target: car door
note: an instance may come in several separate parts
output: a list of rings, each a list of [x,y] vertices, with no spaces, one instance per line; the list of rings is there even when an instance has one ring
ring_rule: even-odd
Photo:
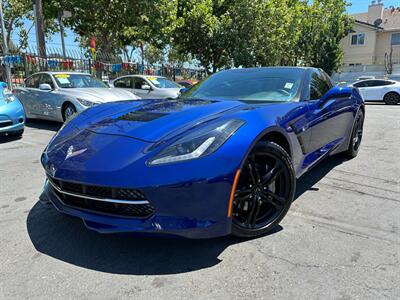
[[[38,109],[37,105],[38,101],[37,100],[39,96],[38,93],[39,82],[40,74],[35,74],[25,79],[25,86],[23,87],[16,88],[14,92],[23,105],[27,117],[33,117],[37,115]]]
[[[153,97],[152,88],[151,84],[147,81],[144,79],[140,77],[133,77],[134,81],[133,82],[133,90],[135,94],[144,99]],[[143,86],[150,86],[150,89],[143,89]]]
[[[130,91],[134,93],[134,78],[132,77],[128,77],[122,77],[117,79],[113,82],[113,86],[116,88],[128,89]]]
[[[317,153],[316,157],[322,156],[340,144],[346,137],[353,120],[353,111],[351,98],[335,98],[323,97],[332,87],[332,83],[327,75],[322,71],[313,71],[311,75],[310,86],[310,94],[308,102],[309,108],[309,119],[311,131],[311,137],[309,147],[310,152]]]
[[[365,101],[375,101],[382,100],[382,92],[384,88],[385,85],[386,87],[386,81],[384,80],[367,80],[353,85],[358,88],[362,97]]]
[[[58,95],[54,92],[55,88],[55,83],[50,74],[42,73],[39,79],[39,88],[41,84],[49,84],[52,89],[51,91],[47,90],[43,90],[39,89],[38,94],[40,99],[39,104],[40,102],[40,109],[39,113],[43,116],[43,118],[54,120],[58,120],[58,113],[61,108],[60,100]]]

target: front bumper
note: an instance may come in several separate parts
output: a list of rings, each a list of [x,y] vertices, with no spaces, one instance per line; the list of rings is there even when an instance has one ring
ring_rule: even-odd
[[[19,101],[14,101],[4,106],[0,107],[0,134],[10,133],[24,129],[25,119],[25,114],[22,106]]]
[[[16,117],[11,117],[7,115],[1,115],[0,113],[0,134],[10,133],[24,129],[25,120],[23,115],[15,116]]]
[[[220,198],[230,192],[230,184],[213,183],[214,187],[210,187],[210,183],[207,184],[207,190],[215,192],[206,194],[200,193],[195,194],[195,191],[200,191],[205,183],[196,183],[191,187],[186,187],[178,189],[169,187],[158,187],[154,189],[147,189],[146,194],[150,196],[150,201],[155,207],[155,213],[146,219],[135,218],[109,215],[94,211],[83,210],[72,206],[66,205],[58,195],[54,187],[46,180],[43,192],[40,198],[42,203],[52,203],[59,212],[82,219],[87,228],[102,233],[137,233],[170,235],[188,238],[210,238],[228,235],[231,231],[231,219],[227,217],[227,202]],[[182,207],[182,201],[184,197],[186,207]],[[208,207],[201,207],[206,204]]]

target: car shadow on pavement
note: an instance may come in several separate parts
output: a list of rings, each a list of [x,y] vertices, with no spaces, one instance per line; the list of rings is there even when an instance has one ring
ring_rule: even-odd
[[[61,128],[62,124],[63,123],[53,121],[41,120],[34,119],[30,119],[26,122],[25,126],[29,128],[32,128],[44,130],[57,131]]]
[[[184,273],[211,267],[220,263],[219,255],[229,246],[238,243],[248,241],[244,239],[240,239],[228,236],[220,238],[201,240],[184,239],[172,237],[148,237],[129,234],[100,234],[87,229],[81,220],[59,214],[52,206],[47,206],[37,202],[31,210],[27,219],[27,228],[29,236],[36,250],[57,259],[80,267],[103,272],[117,274],[148,275],[158,275]],[[270,235],[282,230],[282,226],[278,226]]]
[[[160,237],[148,237],[135,235],[101,234],[86,229],[82,221],[78,219],[61,215],[51,206],[47,206],[37,202],[31,210],[27,218],[27,228],[29,236],[36,250],[42,253],[65,262],[88,269],[115,274],[156,275],[184,273],[211,267],[220,263],[219,255],[228,247],[235,244],[248,241],[248,240],[235,238],[231,236],[205,240],[196,240]],[[324,161],[320,165],[298,180],[296,199],[308,191],[332,169],[346,160],[338,156],[334,156]],[[265,238],[282,230],[280,225],[274,230],[261,238]]]
[[[302,195],[308,191],[317,191],[319,189],[312,187],[317,183],[336,167],[349,160],[342,155],[338,154],[327,158],[309,171],[297,180],[296,192],[294,200],[295,201]]]
[[[0,136],[0,144],[3,144],[15,141],[22,139],[22,137],[20,136],[1,135]]]

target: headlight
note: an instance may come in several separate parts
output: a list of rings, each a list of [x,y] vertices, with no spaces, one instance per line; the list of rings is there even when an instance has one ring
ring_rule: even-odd
[[[6,103],[10,103],[18,99],[13,95],[11,91],[6,88],[4,88],[2,94],[3,92],[3,97]]]
[[[235,119],[227,121],[213,123],[193,132],[190,133],[166,148],[148,162],[149,165],[157,165],[183,161],[194,159],[201,157],[214,152],[222,146],[244,123],[244,121]]]
[[[76,99],[84,106],[89,107],[90,107],[94,106],[100,103],[97,102],[88,100],[87,100],[79,98]]]

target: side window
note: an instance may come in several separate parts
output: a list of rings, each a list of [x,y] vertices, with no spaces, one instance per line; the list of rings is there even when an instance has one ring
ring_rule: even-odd
[[[134,83],[134,88],[137,89],[142,89],[142,85],[148,85],[148,84],[144,79],[140,78],[135,78],[134,81],[135,85]]]
[[[49,76],[51,75],[45,74],[41,74],[39,82],[39,84],[49,84],[54,90],[54,84],[51,77]]]
[[[310,86],[310,100],[315,100],[319,99],[328,92],[331,87],[329,83],[323,79],[323,78],[320,73],[314,72],[312,75]]]
[[[38,88],[39,86],[39,80],[40,74],[36,74],[38,75],[33,75],[29,77],[25,80],[25,86],[28,88]]]
[[[133,79],[129,77],[125,77],[118,80],[114,83],[114,86],[117,88],[133,88],[132,80]]]
[[[388,81],[382,80],[371,80],[367,82],[367,86],[370,87],[378,87],[388,85]]]
[[[366,86],[366,85],[364,81],[363,82],[359,82],[354,84],[353,86],[357,88],[367,87]]]

